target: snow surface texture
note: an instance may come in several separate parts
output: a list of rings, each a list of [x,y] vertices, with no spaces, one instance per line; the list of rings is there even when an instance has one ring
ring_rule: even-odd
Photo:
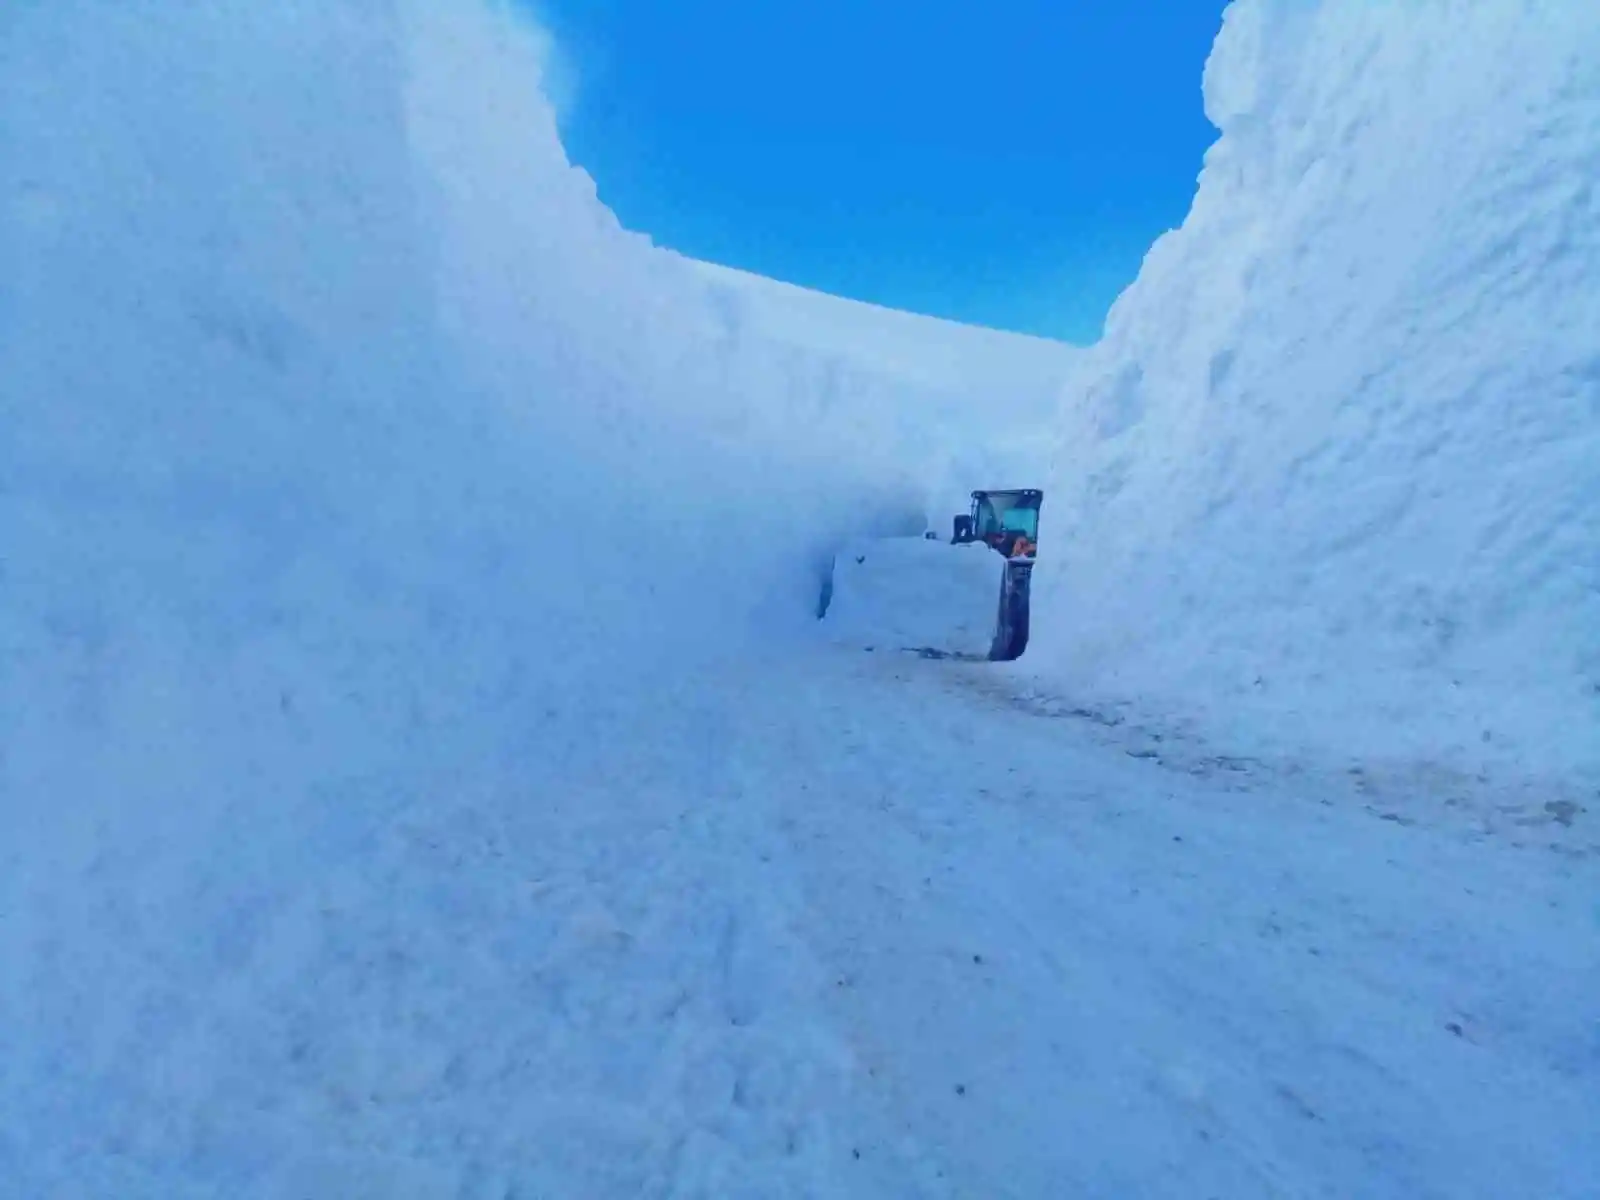
[[[1509,0],[1391,4],[1241,0],[1231,6],[1204,75],[1205,107],[1222,135],[1209,152],[1188,220],[1155,244],[1068,394],[1048,489],[1028,667],[1046,688],[1127,701],[1147,713],[1192,719],[1208,735],[1238,748],[1317,748],[1322,754],[1554,776],[1600,770],[1600,66],[1600,5]]]
[[[1005,560],[984,543],[959,544],[914,538],[851,541],[835,556],[832,597],[826,615],[826,633],[834,642],[885,652],[924,650],[986,658],[994,638]]]

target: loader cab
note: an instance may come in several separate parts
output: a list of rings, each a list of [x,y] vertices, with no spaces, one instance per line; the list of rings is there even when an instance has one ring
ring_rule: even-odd
[[[1042,504],[1042,491],[1035,489],[997,491],[981,490],[972,492],[971,512],[955,517],[953,542],[960,543],[982,541],[1009,558],[1020,556],[1032,558],[1036,555],[1040,509]]]

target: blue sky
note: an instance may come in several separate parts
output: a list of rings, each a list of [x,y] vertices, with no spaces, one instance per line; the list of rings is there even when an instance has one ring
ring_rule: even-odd
[[[602,198],[626,225],[687,254],[870,302],[1084,343],[1095,340],[1112,299],[1133,277],[1151,240],[1184,217],[1212,128],[1203,116],[1199,80],[1225,0],[716,0],[528,0],[557,41],[572,88],[560,88],[563,135],[570,157],[594,176]]]

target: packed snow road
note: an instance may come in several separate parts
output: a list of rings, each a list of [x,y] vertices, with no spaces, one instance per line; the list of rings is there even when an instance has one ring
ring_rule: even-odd
[[[829,1196],[892,1197],[1575,1197],[1595,1194],[1600,1120],[1600,927],[1594,858],[1380,820],[1356,806],[1278,790],[1233,791],[1097,744],[1076,728],[997,703],[981,667],[826,649],[710,668],[708,674],[541,713],[503,791],[462,794],[446,770],[402,796],[355,792],[285,814],[279,826],[218,830],[215,849],[157,877],[136,851],[108,848],[71,890],[35,879],[32,929],[10,923],[8,960],[25,965],[0,988],[0,1193],[10,1196],[229,1197]]]
[[[773,781],[813,922],[807,941],[834,975],[830,1006],[895,1134],[906,1139],[929,1194],[1007,1196],[1476,1196],[1592,1194],[1600,1159],[1591,1131],[1600,1127],[1600,922],[1593,861],[1382,821],[1361,808],[1283,792],[1231,790],[1104,750],[1066,725],[984,706],[986,668],[861,660],[847,705],[820,675],[800,709],[832,718],[793,724],[769,717],[790,762],[812,764],[811,773]]]

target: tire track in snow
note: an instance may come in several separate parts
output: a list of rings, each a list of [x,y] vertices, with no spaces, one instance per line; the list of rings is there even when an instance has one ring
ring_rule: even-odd
[[[941,692],[928,666],[832,657],[763,717],[755,694],[742,710],[786,746],[786,761],[810,764],[804,785],[775,770],[770,786],[786,796],[792,855],[807,883],[812,945],[838,974],[832,1006],[905,1133],[959,1194],[1194,1194],[1207,1183],[1218,1195],[1496,1195],[1534,1185],[1541,1195],[1583,1195],[1600,1066],[1583,996],[1599,985],[1600,935],[1584,898],[1594,876],[1580,864],[1373,822],[1362,813],[1241,796],[1185,781],[1158,781],[1139,764],[1063,744],[1054,727]],[[1459,1011],[1471,1011],[1484,1040],[1468,1047]]]

